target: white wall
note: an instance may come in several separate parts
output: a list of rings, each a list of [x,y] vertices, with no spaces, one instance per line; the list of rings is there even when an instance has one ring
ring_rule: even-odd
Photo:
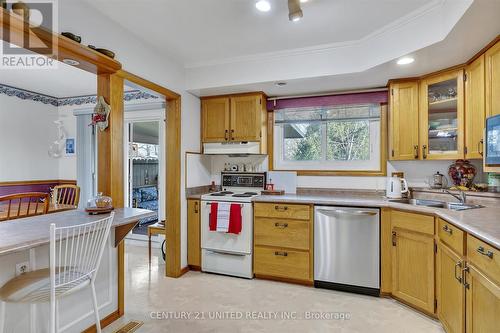
[[[200,133],[199,113],[200,107],[199,99],[186,91],[184,67],[157,51],[154,46],[145,42],[141,36],[133,35],[122,27],[120,22],[114,22],[83,2],[78,0],[58,1],[59,7],[59,30],[75,32],[83,37],[83,43],[107,48],[115,51],[117,60],[121,62],[125,70],[173,90],[181,95],[181,110],[182,114],[181,143],[181,182],[181,263],[182,267],[187,266],[187,203],[185,199],[184,168],[184,151],[199,151]]]
[[[58,110],[58,117],[60,121],[62,121],[66,134],[67,138],[76,138],[77,133],[76,126],[76,116],[73,115],[73,110],[77,108],[82,108],[82,106],[61,106],[57,108]],[[59,170],[58,175],[58,179],[67,180],[77,180],[77,161],[76,155],[72,156],[63,156],[58,159],[58,164]],[[78,151],[75,152],[78,154]]]
[[[48,152],[49,145],[57,138],[57,129],[54,121],[58,119],[57,107],[50,105],[0,94],[0,148],[0,181],[46,180],[59,178],[59,165],[57,159],[49,157]]]

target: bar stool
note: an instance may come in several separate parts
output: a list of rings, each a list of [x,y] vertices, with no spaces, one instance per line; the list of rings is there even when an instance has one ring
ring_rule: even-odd
[[[114,211],[109,217],[93,222],[67,227],[56,227],[54,223],[50,225],[49,264],[48,268],[33,271],[22,274],[10,280],[0,288],[0,333],[4,333],[6,303],[50,303],[49,333],[54,333],[58,332],[57,317],[57,304],[59,299],[90,285],[97,333],[101,332],[95,287],[95,280],[105,246],[107,241],[114,216]]]

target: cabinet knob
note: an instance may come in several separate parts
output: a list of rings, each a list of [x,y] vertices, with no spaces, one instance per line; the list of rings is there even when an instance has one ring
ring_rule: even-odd
[[[227,142],[228,140],[228,130],[225,130],[225,136],[224,137]]]
[[[455,268],[455,273],[454,271],[455,278],[461,285],[463,281],[463,280],[461,276],[457,276],[457,268],[460,268],[459,272],[462,272],[461,267],[462,269],[462,262],[460,261],[456,263]]]
[[[275,210],[281,211],[285,211],[289,208],[286,206],[275,206],[275,208],[274,206]]]
[[[483,147],[484,141],[482,138],[478,143],[478,152],[482,157],[483,155]]]
[[[287,257],[288,255],[289,254],[285,251],[275,251],[275,256],[280,256]]]
[[[423,145],[422,151],[423,153],[423,159],[426,159],[427,158],[427,154],[426,149],[427,151],[427,145]]]
[[[288,223],[275,223],[275,227],[281,228],[283,229],[288,227]]]
[[[417,159],[419,158],[419,147],[418,145],[414,145],[414,158]]]
[[[450,234],[448,235],[452,235],[453,231],[452,229],[447,226],[449,225],[445,225],[444,227],[443,225],[443,229],[442,227],[443,231],[444,231],[448,233]]]

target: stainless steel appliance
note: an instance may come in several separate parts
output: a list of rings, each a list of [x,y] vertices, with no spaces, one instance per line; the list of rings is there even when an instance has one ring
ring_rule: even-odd
[[[380,209],[368,208],[321,206],[315,206],[314,233],[314,281],[315,287],[341,290],[370,295],[380,295]]]
[[[253,278],[252,260],[253,234],[253,215],[252,198],[260,194],[260,191],[264,189],[266,178],[266,173],[243,173],[223,172],[221,176],[221,181],[222,191],[203,195],[201,198],[201,237],[202,259],[202,271],[248,278]],[[209,230],[209,225],[211,206],[211,202],[228,202],[241,205],[242,229],[239,234],[222,233]]]
[[[484,147],[485,145],[484,154],[484,172],[500,172],[500,115],[495,116],[489,117],[486,121],[485,140]]]

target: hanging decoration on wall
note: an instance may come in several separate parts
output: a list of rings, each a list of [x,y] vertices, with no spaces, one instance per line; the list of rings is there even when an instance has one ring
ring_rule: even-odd
[[[105,101],[103,96],[99,96],[98,99],[97,104],[94,109],[94,113],[92,116],[92,125],[94,125],[98,127],[101,131],[104,131],[109,125],[109,116],[111,109],[109,105]]]
[[[61,120],[57,120],[53,122],[56,125],[58,133],[57,135],[57,139],[50,145],[48,151],[48,155],[53,158],[60,158],[63,154],[64,149],[66,145],[66,132],[64,128],[64,126]]]

